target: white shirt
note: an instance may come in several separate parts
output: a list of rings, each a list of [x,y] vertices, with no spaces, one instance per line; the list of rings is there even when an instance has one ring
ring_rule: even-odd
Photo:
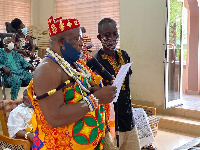
[[[28,125],[28,124],[32,118],[32,114],[33,110],[32,108],[29,108],[24,105],[24,103],[23,103],[19,105],[14,109],[10,112],[8,119],[7,125],[8,127],[9,137],[14,138],[15,138],[17,132],[21,130],[26,130],[26,129]],[[31,127],[32,129],[32,125],[31,123]]]

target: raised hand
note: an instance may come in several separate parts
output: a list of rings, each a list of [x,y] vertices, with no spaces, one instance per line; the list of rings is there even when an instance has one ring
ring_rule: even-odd
[[[91,87],[87,89],[91,92],[89,93],[93,94],[96,90],[97,91],[101,89],[101,87],[89,80],[88,81],[91,86]]]
[[[115,86],[107,85],[109,86],[105,86],[98,90],[99,91],[94,92],[94,96],[98,99],[99,99],[99,103],[102,104],[104,104],[112,102],[112,100],[116,97],[117,89]]]

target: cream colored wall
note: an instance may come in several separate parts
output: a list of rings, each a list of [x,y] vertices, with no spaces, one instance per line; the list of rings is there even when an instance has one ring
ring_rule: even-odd
[[[39,4],[39,0],[32,0],[31,3],[31,24],[34,25],[39,25],[39,8],[37,7]]]
[[[32,0],[32,24],[35,25],[40,26],[43,30],[47,30],[48,28],[47,24],[47,20],[50,16],[54,16],[55,15],[54,6],[54,0]]]
[[[199,41],[198,54],[198,91],[200,95],[200,18],[199,21]],[[200,0],[198,0],[199,12],[199,17],[200,15]]]
[[[164,58],[164,48],[163,44],[165,43],[165,0],[120,0],[120,42],[121,48],[127,51],[131,57],[133,73],[130,84],[133,103],[142,104],[142,102],[148,102],[152,105],[156,106],[164,104],[164,66],[163,62]]]

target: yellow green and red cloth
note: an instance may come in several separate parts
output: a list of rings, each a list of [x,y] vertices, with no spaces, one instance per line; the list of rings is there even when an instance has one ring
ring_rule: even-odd
[[[62,150],[78,150],[82,149],[87,150],[99,150],[103,149],[103,146],[105,134],[105,120],[109,121],[109,110],[110,112],[109,104],[104,105],[106,106],[100,105],[97,108],[97,109],[92,112],[88,112],[83,118],[76,122],[66,126],[54,128],[49,125],[44,116],[36,99],[33,99],[33,79],[29,85],[27,90],[29,97],[34,109],[32,120],[33,130],[35,134],[33,141],[33,145],[32,149],[35,150],[41,149],[42,150],[48,149],[57,150],[57,149]],[[72,103],[76,103],[82,100],[83,96],[81,95],[79,87],[77,83],[76,83],[70,87],[66,88],[63,92],[65,99],[64,103],[67,104]],[[96,75],[88,68],[83,60],[77,60],[80,62],[91,72],[91,80],[97,84],[101,84],[101,77],[98,75]],[[86,78],[80,77],[85,86],[87,86],[85,79]]]

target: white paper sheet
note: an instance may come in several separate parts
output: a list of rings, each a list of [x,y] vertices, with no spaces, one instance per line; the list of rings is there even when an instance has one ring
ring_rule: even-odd
[[[118,97],[120,92],[123,81],[132,63],[133,62],[129,63],[128,63],[124,65],[122,65],[114,81],[113,86],[116,86],[117,87],[117,91],[116,96],[113,101],[113,102],[117,102]]]

